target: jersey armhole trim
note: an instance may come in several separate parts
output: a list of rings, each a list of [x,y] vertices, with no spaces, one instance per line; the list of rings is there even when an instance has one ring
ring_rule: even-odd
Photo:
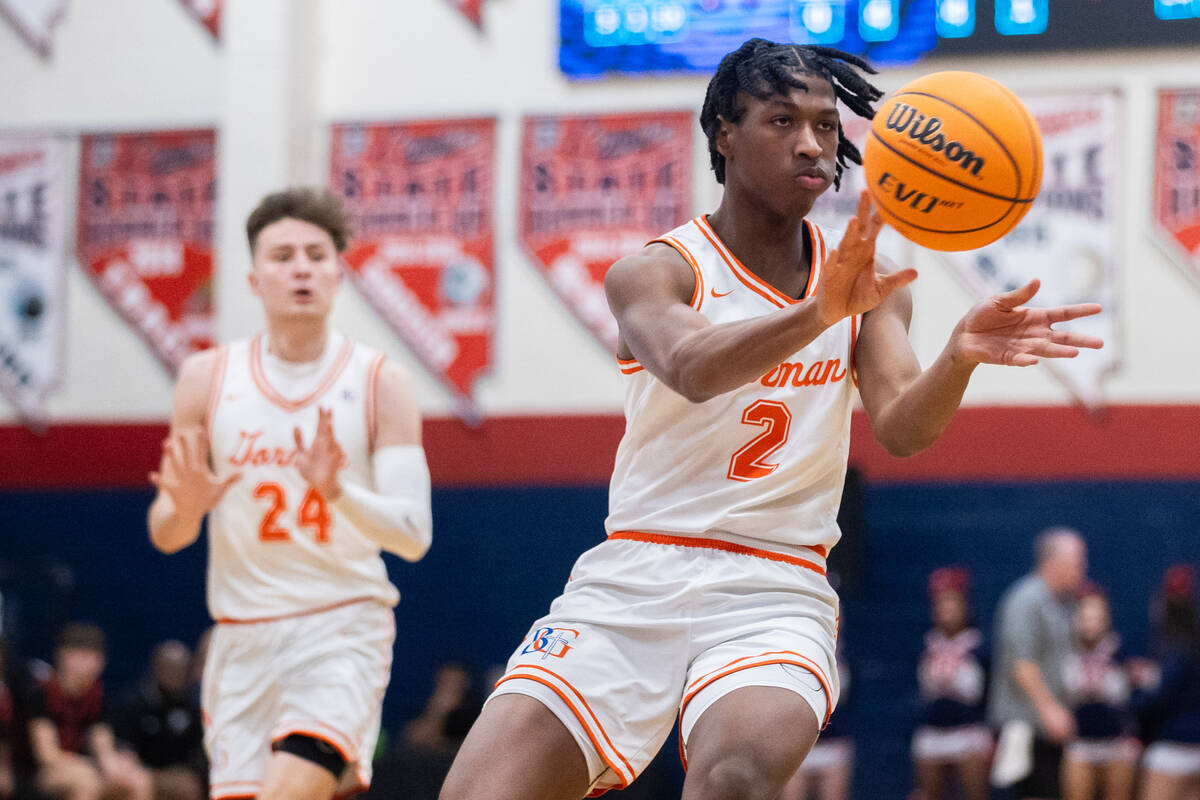
[[[621,373],[627,375],[632,374],[645,369],[636,359],[622,359],[618,357],[617,360]]]
[[[380,353],[373,359],[368,367],[366,385],[364,392],[364,401],[366,428],[368,440],[368,451],[374,453],[377,428],[377,396],[379,374],[386,359],[385,355]]]
[[[228,361],[229,345],[222,345],[217,349],[216,362],[211,376],[207,402],[203,424],[204,428],[211,432],[212,426],[221,398]]]
[[[695,310],[699,311],[703,302],[704,292],[704,284],[702,272],[695,257],[681,241],[675,237],[668,235],[651,240],[648,244],[659,243],[665,244],[676,250],[685,260],[691,268],[694,274],[696,283],[688,305]]]

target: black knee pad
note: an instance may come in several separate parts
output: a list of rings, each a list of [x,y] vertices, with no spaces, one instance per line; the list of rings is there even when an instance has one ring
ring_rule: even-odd
[[[286,752],[311,762],[327,770],[338,780],[341,776],[347,762],[337,749],[324,740],[310,735],[299,733],[292,733],[273,743],[272,750]]]

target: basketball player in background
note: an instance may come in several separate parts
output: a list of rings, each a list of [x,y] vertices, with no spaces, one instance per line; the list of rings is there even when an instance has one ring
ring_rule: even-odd
[[[917,274],[875,257],[875,239],[883,224],[865,196],[835,251],[837,238],[805,219],[815,201],[860,154],[840,133],[838,102],[865,117],[881,93],[859,75],[866,62],[832,49],[775,44],[755,38],[724,58],[710,84],[700,119],[724,196],[716,213],[690,221],[612,266],[605,281],[609,302],[619,324],[618,358],[627,383],[626,430],[615,459],[606,540],[580,557],[562,594],[518,646],[499,685],[464,744],[443,790],[442,799],[571,800],[627,784],[648,764],[679,716],[687,800],[772,800],[800,765],[838,700],[835,642],[838,601],[825,576],[825,555],[840,537],[835,520],[845,472],[855,378],[876,438],[895,456],[912,455],[934,442],[946,427],[979,363],[1027,366],[1042,357],[1070,357],[1100,340],[1052,329],[1051,324],[1098,312],[1096,304],[1047,309],[1025,307],[1039,287],[1036,282],[976,304],[956,326],[942,354],[923,372],[906,337],[912,305],[905,287]]]
[[[421,558],[431,543],[430,480],[421,441],[421,422],[409,375],[382,355],[330,329],[328,319],[342,275],[338,256],[347,246],[348,226],[338,201],[327,193],[301,189],[268,195],[248,218],[247,229],[253,265],[248,282],[265,309],[266,333],[192,356],[182,367],[160,470],[150,476],[159,490],[149,511],[150,539],[158,549],[171,554],[196,541],[203,516],[209,515],[208,606],[216,623],[204,673],[203,700],[213,799],[255,797],[261,800],[324,800],[369,784],[372,753],[379,730],[381,701],[390,675],[397,591],[388,580],[380,552],[383,548],[413,562]]]

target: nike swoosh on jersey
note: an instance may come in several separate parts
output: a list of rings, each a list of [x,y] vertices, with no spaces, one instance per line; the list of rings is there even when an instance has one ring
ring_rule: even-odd
[[[734,291],[732,289],[722,293],[718,293],[715,288],[710,289],[710,293],[713,298],[718,298],[726,296],[730,294]]]

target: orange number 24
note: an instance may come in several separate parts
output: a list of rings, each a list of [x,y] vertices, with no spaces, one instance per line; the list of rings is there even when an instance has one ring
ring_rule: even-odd
[[[256,499],[269,499],[271,504],[259,524],[259,540],[267,542],[276,542],[289,541],[291,537],[288,529],[278,526],[278,518],[287,508],[286,492],[282,486],[273,482],[262,482],[255,487],[253,494]],[[320,544],[329,544],[332,518],[320,493],[310,487],[302,500],[297,517],[298,526],[314,529],[315,539]]]
[[[766,476],[777,469],[778,465],[765,460],[778,450],[788,438],[792,416],[786,405],[778,401],[759,400],[746,408],[742,415],[742,423],[764,428],[762,432],[733,454],[728,471],[728,479],[740,481],[749,481]]]

